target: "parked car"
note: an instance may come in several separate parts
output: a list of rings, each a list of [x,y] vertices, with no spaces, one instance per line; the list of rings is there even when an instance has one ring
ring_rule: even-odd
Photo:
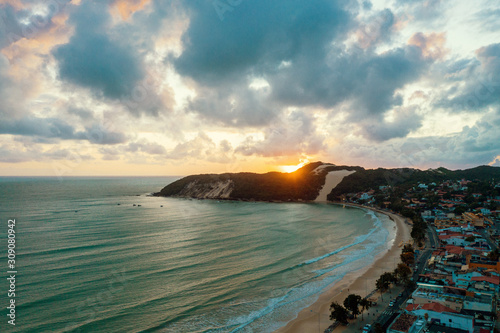
[[[371,331],[371,326],[370,324],[366,324],[363,328],[363,332],[366,332],[367,333]]]

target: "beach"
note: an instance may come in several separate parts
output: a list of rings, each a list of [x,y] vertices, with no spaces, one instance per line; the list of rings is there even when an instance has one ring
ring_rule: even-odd
[[[330,311],[330,304],[334,301],[342,305],[344,300],[349,294],[359,294],[362,298],[375,289],[375,283],[382,273],[388,271],[393,271],[396,266],[400,261],[401,248],[399,245],[410,240],[410,226],[405,223],[405,218],[396,214],[364,206],[349,204],[345,205],[348,206],[370,209],[378,213],[385,214],[389,216],[391,220],[395,222],[395,227],[397,228],[395,241],[390,249],[384,253],[378,255],[372,264],[359,270],[347,274],[331,288],[319,296],[319,297],[313,304],[299,312],[296,318],[283,327],[274,332],[285,333],[322,332],[334,322],[329,319]],[[355,330],[352,326],[338,326],[334,332]],[[375,298],[381,295],[377,292],[372,296]],[[388,302],[389,297],[383,297]],[[372,321],[376,318],[372,317]]]

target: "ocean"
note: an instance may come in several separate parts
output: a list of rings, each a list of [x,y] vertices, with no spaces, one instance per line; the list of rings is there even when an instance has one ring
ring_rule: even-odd
[[[0,237],[2,280],[0,299],[1,314],[0,332],[270,332],[284,325],[347,273],[371,264],[377,254],[388,249],[394,240],[394,223],[385,216],[370,211],[329,204],[301,203],[265,203],[167,198],[149,196],[178,177],[54,178],[0,178]],[[9,219],[16,219],[15,327],[8,324],[7,307],[12,297],[8,297],[7,236]],[[324,323],[330,320],[326,317],[317,319]]]

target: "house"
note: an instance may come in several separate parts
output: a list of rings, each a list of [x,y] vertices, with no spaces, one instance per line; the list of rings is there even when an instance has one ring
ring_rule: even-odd
[[[421,305],[435,302],[452,309],[456,311],[461,311],[466,293],[465,289],[446,286],[428,285],[421,284],[412,294],[413,303],[417,305]]]
[[[490,269],[495,271],[500,274],[500,261],[491,261],[485,258],[478,257],[476,256],[472,257],[472,255],[468,254],[470,255],[466,255],[466,260],[468,267],[472,269],[473,268],[486,269],[486,270]]]
[[[420,319],[416,316],[412,314],[406,313],[401,313],[389,327],[387,330],[388,333],[414,333],[423,332],[426,326],[425,321]]]
[[[493,295],[489,294],[481,293],[468,293],[464,300],[463,307],[464,310],[470,310],[482,312],[488,312],[490,313],[494,311],[494,300]]]
[[[472,225],[476,227],[484,227],[484,219],[481,218],[475,214],[470,212],[466,212],[461,215],[466,223],[470,223]]]
[[[416,306],[412,305],[407,306],[406,310],[411,312],[416,315],[422,318],[427,314],[428,321],[448,327],[464,330],[468,332],[474,332],[474,317],[470,315],[461,314],[458,312],[439,303],[434,302]]]
[[[465,271],[456,271],[452,273],[452,280],[454,283],[456,287],[467,288],[471,282],[471,279],[475,277],[479,277],[483,276],[480,272],[473,270],[469,270]]]
[[[491,291],[500,292],[500,277],[498,276],[475,276],[471,278],[471,283],[474,288],[474,289],[478,290],[487,291]]]

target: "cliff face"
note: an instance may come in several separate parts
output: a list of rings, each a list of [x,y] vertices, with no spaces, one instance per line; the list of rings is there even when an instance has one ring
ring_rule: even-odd
[[[179,197],[190,197],[194,198],[215,199],[229,199],[232,192],[234,188],[234,182],[231,180],[221,181],[217,181],[206,183],[201,183],[195,180],[186,185],[178,194]]]

